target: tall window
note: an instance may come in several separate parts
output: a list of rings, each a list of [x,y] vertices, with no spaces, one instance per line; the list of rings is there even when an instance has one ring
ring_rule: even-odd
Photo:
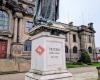
[[[30,31],[31,30],[33,26],[33,22],[29,21],[27,21],[26,24],[26,32]]]
[[[68,53],[68,46],[65,46],[65,53]]]
[[[31,51],[31,41],[30,40],[26,40],[24,44],[24,51]]]
[[[89,39],[89,43],[91,43],[91,36],[89,34],[89,38],[87,39]]]
[[[77,53],[77,47],[75,45],[73,48],[73,53]]]
[[[76,42],[76,36],[77,35],[73,34],[73,42]]]
[[[0,10],[0,30],[8,30],[8,14],[4,11]]]

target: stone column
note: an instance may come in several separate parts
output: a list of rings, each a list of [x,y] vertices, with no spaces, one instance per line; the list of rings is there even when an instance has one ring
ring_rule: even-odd
[[[85,39],[86,37],[84,32],[79,35],[81,36],[80,45],[81,49],[85,49],[86,47],[86,46],[85,42],[86,44]]]
[[[17,32],[18,22],[18,18],[16,16],[15,21],[14,32],[14,42],[18,41],[17,40]]]
[[[82,44],[86,44],[85,45],[84,49],[87,49],[87,42],[86,38],[87,36],[85,31],[84,34],[85,32],[84,37],[84,43]]]
[[[95,61],[96,59],[96,55],[95,44],[95,35],[93,33],[92,39],[93,43],[92,41],[93,53],[93,57]]]
[[[22,30],[23,32],[23,20],[24,19],[20,18],[19,25],[19,42],[22,42],[21,39],[23,35],[21,34],[23,34]]]
[[[69,52],[70,56],[69,57],[71,62],[72,56],[72,52],[71,41],[72,41],[71,38],[71,32],[69,32]]]
[[[7,50],[7,58],[9,58],[11,53],[11,39],[8,39]]]

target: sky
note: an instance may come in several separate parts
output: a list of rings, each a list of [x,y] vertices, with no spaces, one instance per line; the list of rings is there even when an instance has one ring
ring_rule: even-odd
[[[96,47],[100,47],[100,0],[60,0],[60,12],[59,10],[60,14],[58,22],[59,21],[65,23],[74,22],[74,25],[78,26],[82,25],[86,25],[91,22],[95,23],[94,24],[94,28],[96,31],[95,37]]]

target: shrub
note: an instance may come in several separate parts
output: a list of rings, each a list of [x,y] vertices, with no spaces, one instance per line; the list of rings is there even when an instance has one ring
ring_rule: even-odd
[[[87,64],[91,64],[91,59],[89,53],[87,51],[83,51],[85,52],[82,52],[80,57],[78,61],[78,62]]]

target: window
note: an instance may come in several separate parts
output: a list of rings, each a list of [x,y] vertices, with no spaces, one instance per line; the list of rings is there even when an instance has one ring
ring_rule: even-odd
[[[0,10],[0,30],[8,30],[8,14],[4,11]]]
[[[90,46],[88,49],[89,53],[92,53],[92,48]]]
[[[91,43],[91,36],[89,34],[89,43]]]
[[[30,40],[26,40],[24,44],[24,51],[31,51],[31,41]]]
[[[73,48],[73,53],[77,53],[77,47],[75,45]]]
[[[33,22],[29,21],[27,21],[26,24],[26,31],[27,29],[26,33],[27,32],[31,30],[33,26]]]
[[[65,46],[65,53],[68,53],[68,46]]]
[[[73,42],[76,42],[76,36],[77,35],[73,34]]]

